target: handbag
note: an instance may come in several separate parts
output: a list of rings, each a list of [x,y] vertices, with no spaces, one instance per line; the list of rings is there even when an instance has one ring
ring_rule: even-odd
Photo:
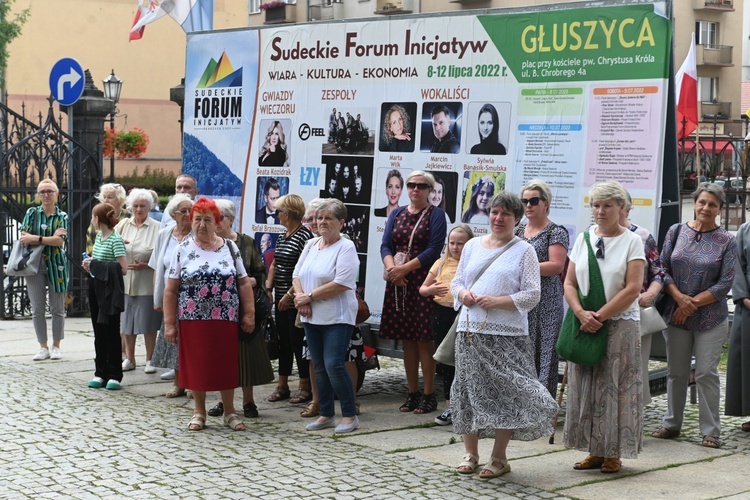
[[[427,209],[424,209],[421,214],[411,233],[407,250],[406,252],[397,252],[393,255],[394,263],[397,266],[403,265],[411,260],[411,255],[412,243],[415,232],[421,222],[423,218],[426,213]],[[387,271],[388,270],[384,269],[383,274],[383,279],[388,281]]]
[[[359,293],[356,293],[357,301],[358,301],[358,305],[355,322],[358,324],[366,322],[369,318],[371,314],[368,304],[360,297]]]
[[[594,366],[600,363],[606,354],[608,321],[605,321],[601,328],[594,333],[582,332],[580,321],[570,307],[565,316],[556,346],[557,353],[566,360],[584,366]],[[591,245],[588,229],[583,235],[588,249],[588,256],[590,289],[588,295],[584,296],[579,289],[578,294],[581,304],[585,310],[599,310],[607,301],[600,269]]]
[[[37,245],[24,245],[20,240],[16,240],[13,244],[11,252],[8,259],[5,274],[18,277],[32,276],[37,274],[40,268],[45,245],[41,244]]]
[[[643,336],[661,331],[667,328],[667,325],[663,318],[656,308],[652,306],[640,308],[640,335]]]
[[[668,303],[672,297],[667,294],[662,292],[654,301],[653,306],[658,312],[663,317]],[[671,259],[671,254],[674,250],[674,247],[681,230],[682,224],[678,224],[676,229],[671,240],[671,248],[670,257]],[[662,255],[662,261],[664,260],[664,256]]]
[[[274,360],[279,359],[279,340],[278,333],[275,322],[272,315],[269,315],[263,325],[263,330],[264,340],[269,359]]]
[[[455,366],[455,342],[457,335],[457,329],[462,308],[459,308],[458,314],[443,340],[437,348],[433,356],[436,361],[445,365]],[[475,278],[474,282],[475,284],[485,271],[504,253],[521,239],[515,236],[499,253],[482,268]]]
[[[255,329],[250,333],[243,331],[240,327],[239,340],[243,342],[250,342],[257,336],[263,327],[266,319],[270,314],[272,309],[272,305],[266,293],[262,290],[260,286],[256,286],[253,290],[255,309]],[[225,244],[227,244],[234,263],[237,258],[233,245],[229,243],[225,239]],[[240,322],[243,315],[243,309],[241,297],[240,296],[239,307],[239,316]],[[239,295],[239,287],[238,292]]]

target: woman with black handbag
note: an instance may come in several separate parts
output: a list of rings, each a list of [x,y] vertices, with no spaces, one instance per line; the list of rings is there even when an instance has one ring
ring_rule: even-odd
[[[603,359],[594,366],[572,363],[569,372],[569,387],[564,432],[564,446],[588,452],[589,456],[573,465],[576,470],[600,469],[602,473],[617,473],[621,467],[621,458],[636,458],[642,447],[642,387],[638,298],[643,281],[645,263],[644,248],[640,237],[620,225],[620,218],[626,208],[627,192],[617,181],[595,183],[591,188],[588,196],[595,224],[578,236],[572,250],[564,287],[565,297],[573,314],[580,320],[580,335],[607,335],[607,341]],[[607,299],[599,310],[586,310],[582,305],[580,297],[589,295],[594,286],[602,287]],[[592,261],[596,263],[601,275],[600,281],[590,270]]]
[[[38,361],[48,359],[61,359],[60,343],[64,336],[65,300],[69,277],[68,264],[64,249],[67,239],[68,215],[56,206],[59,190],[55,182],[50,179],[43,179],[37,187],[37,195],[42,205],[28,209],[21,226],[22,231],[19,239],[24,245],[33,246],[39,245],[44,247],[41,263],[37,274],[26,277],[29,299],[31,304],[33,325],[40,347],[33,360]],[[47,326],[45,315],[46,309],[47,288],[49,288],[49,301],[52,320],[53,345],[50,350],[48,345]]]
[[[255,331],[250,334],[240,333],[239,356],[239,385],[242,389],[243,399],[243,413],[246,418],[257,418],[259,414],[254,399],[253,386],[269,384],[274,378],[272,366],[264,344],[264,336],[260,334],[265,328],[266,317],[261,318],[256,314],[256,318]],[[252,237],[245,234],[240,234],[232,229],[236,214],[235,204],[231,201],[218,198],[215,202],[219,209],[221,217],[215,233],[219,236],[235,242],[239,249],[241,258],[251,282],[256,300],[256,313],[259,308],[264,309],[266,315],[270,313],[271,305],[265,290],[266,270],[259,252]],[[208,411],[208,416],[221,416],[224,412],[224,404],[220,401]],[[258,300],[265,301],[265,304],[259,304]]]

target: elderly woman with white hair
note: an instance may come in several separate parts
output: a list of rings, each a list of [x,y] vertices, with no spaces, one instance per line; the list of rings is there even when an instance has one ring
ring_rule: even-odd
[[[444,210],[430,203],[429,195],[435,185],[435,179],[430,173],[414,170],[405,178],[410,204],[391,210],[385,227],[380,250],[385,269],[384,276],[387,280],[379,333],[382,338],[403,341],[404,363],[409,394],[405,402],[398,409],[402,412],[428,413],[437,410],[437,401],[434,394],[435,362],[432,357],[435,348],[430,318],[433,305],[431,298],[420,295],[419,290],[433,264],[440,256],[446,237],[446,218]],[[419,391],[419,367],[421,363],[424,385],[424,395]]]
[[[119,222],[124,219],[131,216],[131,212],[124,208],[126,201],[127,193],[122,185],[115,183],[105,183],[100,186],[99,192],[95,198],[101,203],[107,203],[113,207],[115,211],[115,220]],[[98,231],[94,226],[93,219],[86,232],[86,251],[89,255],[93,255],[93,248]]]
[[[642,449],[642,385],[638,298],[642,286],[646,259],[641,238],[620,225],[620,219],[627,207],[627,192],[617,181],[594,183],[589,192],[589,201],[595,223],[577,238],[570,255],[570,261],[564,285],[565,298],[571,310],[580,321],[581,334],[597,334],[608,336],[604,358],[595,367],[571,363],[564,433],[564,446],[588,452],[589,456],[573,465],[576,470],[600,469],[601,473],[615,473],[621,469],[621,458],[635,459]],[[585,310],[579,296],[587,296],[593,287],[602,287],[607,301],[599,310]],[[592,260],[598,265],[601,277],[590,272]]]
[[[560,276],[564,268],[569,246],[569,235],[565,228],[552,222],[549,217],[552,194],[549,185],[542,180],[534,179],[525,183],[520,192],[523,207],[527,222],[519,224],[515,230],[515,234],[534,246],[538,259],[541,278],[541,297],[538,305],[528,313],[529,333],[534,350],[534,361],[540,382],[545,385],[552,396],[556,395],[558,383],[558,373],[559,357],[555,348],[564,315],[563,288]]]
[[[159,233],[159,223],[148,216],[153,204],[153,197],[147,189],[133,188],[126,199],[126,207],[133,213],[132,217],[120,221],[115,228],[125,242],[127,266],[127,273],[124,279],[125,308],[121,316],[121,332],[125,348],[125,358],[122,364],[123,371],[134,370],[136,365],[135,358],[136,335],[144,335],[146,350],[146,364],[144,370],[148,375],[157,372],[151,364],[157,333],[162,322],[162,314],[153,309],[154,281],[154,271],[148,265]]]
[[[176,224],[160,229],[148,266],[155,271],[153,305],[155,310],[161,312],[163,308],[164,289],[168,278],[168,271],[174,250],[184,239],[192,237],[192,227],[190,219],[190,213],[194,202],[188,194],[178,193],[171,198],[165,209],[165,213],[169,214]],[[162,322],[152,359],[152,366],[169,369],[160,376],[164,380],[176,380],[173,388],[164,395],[168,398],[173,398],[186,395],[186,391],[177,384],[178,354],[178,349],[175,344],[167,341],[164,334],[164,322]]]

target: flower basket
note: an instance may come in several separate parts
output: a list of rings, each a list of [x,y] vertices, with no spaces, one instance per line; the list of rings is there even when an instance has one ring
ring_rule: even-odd
[[[285,3],[287,2],[275,0],[277,1],[273,1],[261,4],[260,7],[261,10],[273,10],[279,8],[284,7],[288,4]]]
[[[129,131],[119,131],[115,129],[105,128],[103,146],[103,153],[105,157],[110,158],[114,156],[118,159],[141,158],[145,153],[150,140],[147,134],[141,129],[136,127]]]

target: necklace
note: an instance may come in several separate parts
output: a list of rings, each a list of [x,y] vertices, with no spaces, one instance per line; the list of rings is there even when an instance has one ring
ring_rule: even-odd
[[[292,237],[302,226],[301,222],[295,229],[290,231],[288,230],[286,234],[285,235],[285,239],[288,239]]]
[[[202,245],[196,238],[195,242],[199,247],[200,248],[205,251],[212,251],[217,244],[215,235],[211,242],[206,246]]]

